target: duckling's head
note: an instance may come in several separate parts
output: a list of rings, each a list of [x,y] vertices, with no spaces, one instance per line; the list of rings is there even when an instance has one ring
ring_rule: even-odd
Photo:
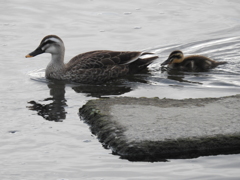
[[[54,35],[49,35],[45,37],[44,37],[41,42],[39,46],[32,52],[27,55],[26,54],[26,58],[28,58],[36,56],[43,53],[57,54],[65,51],[64,46],[64,44],[62,40],[58,36]]]
[[[176,63],[181,63],[183,61],[184,57],[183,53],[181,52],[183,51],[175,50],[177,51],[173,51],[169,56],[168,59],[164,61],[161,65],[161,66],[165,65],[169,64],[168,65]]]

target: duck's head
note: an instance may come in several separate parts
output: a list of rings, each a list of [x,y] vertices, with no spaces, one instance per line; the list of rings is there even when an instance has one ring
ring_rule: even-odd
[[[173,51],[169,56],[168,59],[164,61],[161,65],[161,66],[166,65],[168,65],[176,63],[181,63],[183,61],[184,57],[183,53],[181,52],[183,51],[175,50],[177,51]]]
[[[64,44],[62,40],[58,36],[54,35],[49,35],[45,37],[44,37],[41,42],[39,46],[32,52],[25,56],[27,58],[33,57],[43,53],[57,54],[63,52],[64,52]]]

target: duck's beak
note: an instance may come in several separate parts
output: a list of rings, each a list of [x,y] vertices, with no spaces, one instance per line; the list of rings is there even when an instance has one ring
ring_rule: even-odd
[[[32,56],[29,54],[24,57],[29,58],[34,57]]]
[[[45,52],[39,47],[38,48],[24,57],[29,58],[30,58],[43,53]]]
[[[161,65],[162,66],[166,65],[171,63],[171,58],[168,58],[168,59],[164,61]]]

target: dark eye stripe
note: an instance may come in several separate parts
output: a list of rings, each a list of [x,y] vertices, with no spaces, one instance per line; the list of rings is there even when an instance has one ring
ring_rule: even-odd
[[[51,40],[48,40],[41,45],[44,46],[47,44],[53,44],[55,42]]]
[[[180,59],[182,57],[179,55],[171,55],[173,56],[169,56],[174,59],[177,58],[175,59]]]
[[[176,55],[172,57],[180,59],[182,57],[180,55]]]

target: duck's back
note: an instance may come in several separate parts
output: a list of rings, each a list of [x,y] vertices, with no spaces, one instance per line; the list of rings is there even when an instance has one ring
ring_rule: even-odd
[[[117,78],[125,75],[129,73],[131,69],[129,69],[133,66],[129,64],[133,64],[140,65],[134,62],[140,60],[141,63],[143,61],[139,58],[143,52],[137,52],[139,51],[134,52],[108,51],[93,51],[81,54],[76,56],[69,61],[66,65],[66,79],[71,79],[72,81],[89,84],[90,83],[100,84],[111,79]],[[149,61],[148,65],[153,60]]]
[[[98,51],[93,51],[80,54],[71,59],[67,64],[67,68],[71,69],[71,68],[76,66],[79,68],[85,69],[94,68],[101,68],[105,66],[110,66],[126,64],[132,60],[133,60],[139,57],[141,53],[142,52],[135,51],[137,52],[128,52],[114,51],[100,50]]]
[[[221,64],[225,64],[227,62],[221,62],[215,61],[207,57],[198,55],[193,55],[189,56],[186,56],[183,61],[184,62],[179,63],[179,65],[183,70],[198,71],[205,71],[214,68],[219,65]]]

